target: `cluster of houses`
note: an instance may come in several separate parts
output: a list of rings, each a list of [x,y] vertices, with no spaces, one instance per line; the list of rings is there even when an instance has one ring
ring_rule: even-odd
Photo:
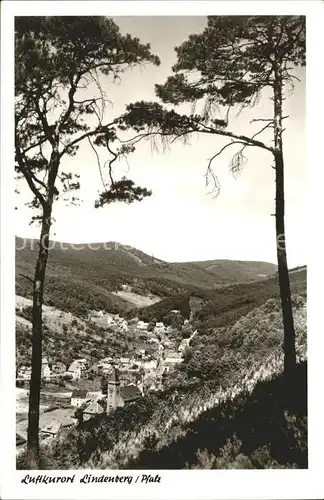
[[[163,390],[164,376],[182,362],[184,353],[197,333],[197,330],[188,338],[182,340],[178,345],[168,337],[169,328],[161,322],[157,322],[152,331],[148,331],[148,323],[134,318],[128,322],[117,315],[108,315],[102,312],[107,323],[116,325],[120,330],[125,331],[129,328],[135,328],[140,332],[145,332],[148,342],[152,344],[151,349],[138,348],[132,356],[128,355],[117,358],[107,357],[94,363],[85,358],[77,358],[68,366],[61,362],[50,364],[45,356],[42,360],[42,377],[45,381],[58,380],[70,380],[77,386],[79,380],[88,378],[89,374],[102,377],[107,380],[107,389],[106,394],[91,393],[81,388],[76,387],[72,393],[70,403],[70,410],[61,410],[61,413],[55,414],[56,410],[41,415],[40,422],[40,434],[42,439],[46,440],[59,435],[63,430],[75,425],[80,419],[80,411],[82,420],[86,421],[99,414],[109,413],[115,409],[135,402],[149,391]],[[17,372],[17,380],[29,381],[31,375],[31,366],[20,366]],[[26,443],[26,437],[21,431],[16,439],[18,450]],[[75,411],[78,407],[79,411],[79,419],[75,418]]]
[[[135,317],[127,321],[127,320],[119,316],[119,314],[114,314],[108,313],[104,311],[100,311],[95,313],[95,315],[90,316],[90,319],[95,320],[100,320],[100,324],[106,326],[115,327],[122,331],[126,332],[130,330],[141,332],[146,332],[151,335],[151,339],[152,338],[157,335],[161,335],[169,333],[173,330],[170,326],[166,326],[163,322],[156,322],[152,332],[149,332],[149,323],[139,319],[138,317]],[[181,312],[177,310],[173,310],[172,313],[177,314]]]
[[[83,378],[88,378],[89,374],[101,376],[110,372],[113,364],[120,370],[121,383],[134,383],[142,388],[156,389],[161,387],[161,374],[168,372],[183,361],[183,355],[197,331],[189,338],[183,340],[177,347],[173,341],[168,338],[170,327],[165,326],[163,322],[156,322],[152,331],[148,331],[148,323],[136,318],[127,321],[119,316],[99,311],[96,316],[104,318],[107,325],[114,325],[119,329],[126,332],[129,327],[141,332],[145,332],[147,343],[151,345],[150,354],[144,349],[138,349],[132,357],[125,356],[118,359],[105,358],[93,364],[86,358],[75,359],[68,368],[61,361],[51,365],[45,356],[42,361],[42,379],[46,381],[63,379],[75,382]],[[17,379],[24,381],[29,380],[31,376],[31,366],[22,366],[18,368]],[[174,309],[173,313],[180,313]]]
[[[123,356],[117,359],[115,358],[107,357],[95,363],[91,364],[89,359],[83,358],[75,359],[68,367],[61,362],[50,365],[46,356],[42,360],[42,378],[46,381],[57,379],[61,379],[70,380],[76,382],[81,379],[88,378],[89,374],[103,376],[111,372],[112,367],[115,366],[120,372],[120,378],[122,383],[128,383],[129,382],[155,389],[161,386],[160,382],[156,383],[155,378],[159,379],[163,373],[167,373],[177,365],[183,361],[183,355],[185,351],[189,346],[191,341],[197,333],[197,330],[188,339],[183,339],[177,348],[174,342],[168,339],[165,335],[161,338],[162,332],[165,333],[165,327],[163,323],[156,323],[153,335],[155,347],[153,353],[149,354],[146,349],[138,349],[133,356]],[[22,366],[18,369],[17,380],[29,380],[31,376],[31,366]],[[140,328],[147,328],[147,324],[140,321],[138,323]],[[155,337],[158,333],[159,337]]]
[[[71,406],[81,409],[82,419],[84,421],[88,420],[95,415],[105,413],[109,413],[119,407],[135,402],[143,396],[143,392],[134,384],[123,385],[120,378],[120,371],[115,367],[113,367],[107,380],[107,394],[94,397],[84,389],[76,389],[72,392],[71,399]]]
[[[59,410],[54,410],[48,413],[44,413],[40,415],[40,436],[43,442],[60,435],[65,430],[75,425],[80,421],[86,421],[99,414],[109,414],[117,408],[136,402],[143,396],[143,392],[134,384],[123,385],[119,370],[115,367],[113,367],[108,377],[106,394],[101,394],[91,393],[84,389],[74,389],[72,393],[70,402],[73,412],[65,413]],[[27,437],[26,431],[19,430],[16,434],[16,444],[18,453],[21,451],[26,443]],[[76,408],[80,410],[78,419],[75,414]]]

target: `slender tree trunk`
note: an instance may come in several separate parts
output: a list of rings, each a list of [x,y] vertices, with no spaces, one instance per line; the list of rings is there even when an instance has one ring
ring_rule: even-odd
[[[274,158],[275,162],[276,184],[276,209],[275,213],[276,225],[276,239],[279,281],[280,295],[283,319],[284,337],[284,341],[283,345],[284,351],[284,373],[289,379],[296,366],[295,334],[292,306],[289,274],[287,260],[285,238],[285,223],[284,219],[285,211],[284,184],[284,166],[282,136],[282,106],[283,102],[282,95],[282,77],[279,63],[275,70],[274,95],[274,145],[275,151]]]
[[[43,295],[46,267],[48,256],[48,246],[50,226],[51,209],[44,210],[42,224],[38,256],[35,270],[34,279],[32,318],[32,349],[30,388],[29,399],[28,430],[27,447],[27,469],[39,469],[39,413],[40,399],[41,379],[42,357],[42,336],[43,334],[42,315]]]
[[[32,350],[30,387],[27,440],[27,469],[40,469],[39,444],[39,416],[42,360],[42,345],[43,335],[42,312],[44,288],[45,276],[49,250],[49,237],[50,233],[52,209],[55,189],[55,182],[59,164],[58,149],[56,147],[51,156],[51,161],[49,167],[48,188],[46,200],[43,211],[39,248],[34,277],[33,301],[32,316]]]
[[[287,260],[285,241],[284,206],[284,166],[282,152],[276,156],[275,160],[276,174],[276,225],[277,247],[277,253],[279,281],[281,304],[283,317],[284,335],[284,372],[288,377],[296,367],[295,333],[291,299],[290,283]]]

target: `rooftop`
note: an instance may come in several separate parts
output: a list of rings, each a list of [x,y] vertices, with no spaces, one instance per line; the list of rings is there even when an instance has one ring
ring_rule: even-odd
[[[82,389],[74,389],[71,396],[73,398],[86,398],[88,392],[86,390]]]
[[[40,430],[43,432],[49,433],[52,434],[56,434],[58,433],[60,429],[62,424],[57,420],[52,420],[52,421],[44,425]]]
[[[119,373],[117,368],[115,367],[113,367],[108,382],[117,383],[119,382]]]
[[[91,402],[83,411],[83,413],[92,414],[99,414],[104,412],[104,410],[102,406],[97,402]]]
[[[129,385],[120,388],[120,394],[122,398],[123,398],[125,402],[128,402],[136,400],[142,397],[141,391],[134,385]]]
[[[179,353],[175,351],[169,349],[165,349],[164,352],[165,359],[166,358],[179,358]]]

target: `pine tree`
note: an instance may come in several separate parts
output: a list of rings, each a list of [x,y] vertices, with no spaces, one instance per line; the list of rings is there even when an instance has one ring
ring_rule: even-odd
[[[60,195],[64,198],[67,194],[80,188],[79,174],[62,170],[62,163],[67,157],[76,156],[80,143],[87,140],[97,156],[99,169],[102,174],[97,148],[105,148],[110,182],[106,183],[102,177],[104,189],[95,204],[96,208],[115,201],[127,202],[140,201],[151,194],[147,189],[137,186],[129,179],[114,180],[113,165],[116,160],[132,152],[134,148],[130,146],[113,147],[117,140],[116,119],[104,123],[106,106],[109,102],[105,92],[107,85],[119,80],[129,68],[146,63],[159,64],[159,59],[150,53],[150,46],[141,44],[138,38],[122,35],[114,21],[103,17],[16,17],[15,24],[15,166],[18,179],[24,179],[33,195],[29,206],[38,209],[38,214],[32,218],[40,223],[39,248],[33,283],[32,334],[32,367],[29,403],[27,453],[28,469],[39,469],[39,411],[43,330],[42,323],[42,309],[53,205]],[[97,90],[95,95],[86,98],[83,90],[94,85]],[[72,195],[71,202],[77,201],[77,197]],[[96,123],[92,128],[88,123]]]
[[[161,137],[163,144],[169,144],[180,138],[185,139],[193,133],[205,134],[228,138],[228,143],[214,154],[208,163],[206,175],[207,183],[213,182],[213,191],[216,195],[219,190],[218,180],[212,168],[213,161],[228,148],[237,148],[229,166],[234,173],[239,172],[245,163],[245,150],[250,147],[261,148],[269,153],[269,166],[272,158],[276,181],[275,196],[276,243],[279,281],[284,333],[284,370],[288,378],[296,366],[295,335],[285,240],[284,161],[283,150],[283,104],[285,87],[290,86],[293,91],[297,78],[293,71],[296,66],[305,66],[305,18],[301,16],[209,16],[207,26],[202,33],[192,35],[176,49],[177,61],[172,69],[174,74],[167,79],[166,84],[156,84],[156,94],[168,107],[156,102],[137,102],[128,105],[127,112],[120,122],[120,129],[134,129],[137,133],[133,143],[144,137]],[[270,88],[273,111],[271,116],[253,120],[262,123],[260,130],[250,136],[234,133],[229,129],[231,112],[256,106],[265,88]],[[170,104],[175,107],[184,103],[191,103],[196,110],[200,102],[204,103],[202,111],[198,113],[181,114],[170,108]],[[268,143],[256,137],[272,130],[272,142]]]

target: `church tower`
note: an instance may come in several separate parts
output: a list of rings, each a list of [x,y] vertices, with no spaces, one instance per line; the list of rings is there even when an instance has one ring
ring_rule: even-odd
[[[107,414],[114,410],[119,406],[120,392],[120,387],[119,374],[117,368],[113,367],[112,372],[109,377],[108,379],[107,396],[107,408],[106,410]]]

